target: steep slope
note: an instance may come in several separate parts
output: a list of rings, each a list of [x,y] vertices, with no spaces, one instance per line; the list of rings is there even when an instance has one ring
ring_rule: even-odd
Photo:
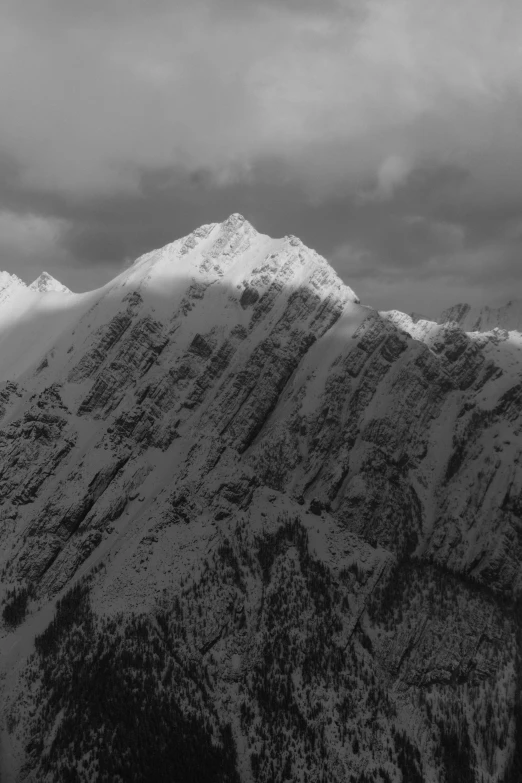
[[[0,523],[3,608],[4,697],[3,770],[14,780],[173,780],[178,752],[169,743],[169,724],[201,738],[201,758],[183,756],[184,779],[204,779],[212,765],[222,767],[224,780],[274,780],[503,781],[521,754],[516,742],[520,631],[515,607],[521,592],[522,535],[521,404],[522,334],[504,329],[467,333],[453,320],[440,324],[365,308],[325,261],[293,236],[275,240],[260,234],[238,214],[144,256],[102,289],[78,296],[46,280],[30,287],[5,277],[6,300],[0,304]],[[147,705],[143,738],[132,715],[139,703]]]

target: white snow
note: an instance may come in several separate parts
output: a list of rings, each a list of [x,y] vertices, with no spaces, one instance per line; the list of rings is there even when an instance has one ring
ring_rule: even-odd
[[[69,289],[53,277],[47,272],[43,271],[38,278],[31,283],[29,287],[30,289],[44,293],[45,292],[53,292],[71,293],[70,289]]]

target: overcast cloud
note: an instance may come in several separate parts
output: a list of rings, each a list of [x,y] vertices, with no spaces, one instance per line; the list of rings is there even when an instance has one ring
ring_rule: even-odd
[[[518,0],[198,0],[183,3],[159,0],[3,0],[0,9],[0,266],[28,280],[44,267],[77,291],[102,284],[138,254],[187,233],[202,223],[222,220],[232,211],[242,212],[259,230],[275,236],[293,232],[328,258],[368,305],[435,313],[458,300],[499,304],[521,290],[522,206],[522,6]]]

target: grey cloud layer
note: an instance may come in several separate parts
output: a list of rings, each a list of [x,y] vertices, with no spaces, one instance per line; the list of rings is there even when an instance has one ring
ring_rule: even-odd
[[[472,295],[482,296],[488,278],[493,300],[505,294],[502,276],[519,283],[516,260],[521,240],[518,217],[522,178],[513,162],[522,156],[520,74],[522,67],[522,6],[513,0],[438,0],[331,0],[321,3],[292,0],[195,0],[191,3],[133,0],[96,0],[90,4],[71,0],[5,0],[0,11],[0,102],[3,122],[0,131],[0,208],[4,210],[0,254],[12,265],[36,265],[33,247],[40,236],[42,257],[66,269],[79,285],[100,281],[130,257],[234,211],[243,211],[263,232],[295,234],[333,259],[348,280],[351,272],[369,292],[403,279],[398,292],[406,307],[407,287],[440,276],[437,300],[448,305],[447,285],[467,279]],[[342,248],[351,247],[355,255],[350,262]]]

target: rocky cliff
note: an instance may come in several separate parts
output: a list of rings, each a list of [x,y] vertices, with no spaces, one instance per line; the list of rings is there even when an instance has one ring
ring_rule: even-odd
[[[460,305],[437,322],[366,308],[323,259],[292,236],[274,240],[260,234],[238,214],[144,256],[103,289],[77,296],[44,275],[28,287],[16,278],[0,276],[0,506],[3,698],[2,771],[7,780],[55,780],[428,781],[514,782],[520,770],[520,599],[522,588],[522,332],[514,314],[476,317]]]

